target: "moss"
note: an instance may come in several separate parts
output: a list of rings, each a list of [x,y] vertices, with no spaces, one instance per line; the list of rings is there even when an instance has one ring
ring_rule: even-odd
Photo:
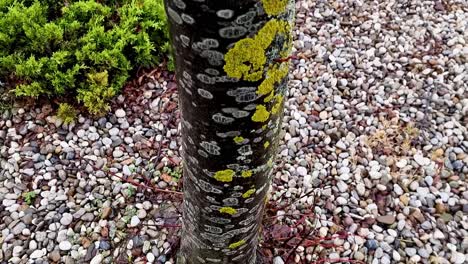
[[[223,207],[219,209],[219,212],[221,213],[230,214],[228,215],[233,215],[237,213],[237,210],[235,208],[229,207]]]
[[[235,173],[233,170],[229,169],[225,170],[224,170],[216,172],[214,176],[215,179],[221,182],[231,182]]]
[[[233,243],[229,245],[229,249],[234,249],[239,247],[247,243],[246,242],[245,240],[240,240],[240,241]]]
[[[245,170],[244,172],[243,170],[241,174],[243,178],[247,178],[252,176],[253,173],[252,170]]]
[[[254,188],[250,189],[243,194],[242,197],[244,198],[248,198],[253,194],[254,194],[256,190],[257,189]]]
[[[243,79],[247,81],[256,81],[261,79],[263,75],[263,69],[266,62],[265,51],[258,45],[254,39],[250,38],[246,38],[238,41],[234,46],[234,47],[229,50],[225,56],[225,64],[224,69],[228,76],[234,78]]]
[[[235,136],[237,137],[233,137],[235,138],[233,139],[236,144],[240,144],[244,142],[245,139],[241,136]]]
[[[262,2],[265,12],[266,13],[271,16],[275,16],[280,14],[286,11],[286,8],[288,4],[289,0],[262,0]]]
[[[257,105],[256,110],[256,111],[252,117],[252,121],[257,122],[263,122],[267,121],[270,116],[270,112],[268,111],[264,105]]]
[[[280,109],[282,105],[283,100],[284,96],[279,94],[274,97],[276,97],[275,102],[275,104],[273,106],[271,111],[273,115],[277,114]]]
[[[270,146],[270,142],[268,141],[264,143],[264,147],[265,149],[269,147]]]

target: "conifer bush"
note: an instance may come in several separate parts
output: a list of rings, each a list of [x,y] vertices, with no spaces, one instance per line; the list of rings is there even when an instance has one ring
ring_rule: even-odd
[[[109,99],[116,95],[130,76],[139,67],[151,67],[157,65],[167,54],[169,47],[166,19],[162,0],[90,0],[86,1],[68,0],[0,0],[0,78],[8,82],[17,96],[35,97],[44,96],[59,98],[73,98],[84,105],[90,113],[98,115],[107,112]]]

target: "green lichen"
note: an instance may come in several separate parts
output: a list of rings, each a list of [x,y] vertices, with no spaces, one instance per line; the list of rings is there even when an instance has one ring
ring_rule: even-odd
[[[240,144],[244,142],[245,139],[241,136],[235,136],[237,137],[233,137],[235,138],[233,139],[236,144]]]
[[[262,0],[262,2],[265,12],[266,13],[271,16],[275,16],[280,14],[286,11],[286,8],[288,4],[289,0]]]
[[[284,98],[283,95],[279,94],[275,96],[275,104],[273,106],[271,111],[273,115],[277,114],[280,109],[282,105],[283,99]]]
[[[234,46],[234,47],[229,50],[225,56],[225,63],[224,69],[228,76],[231,77],[248,81],[257,81],[261,79],[263,74],[264,65],[266,61],[265,51],[261,48],[255,40],[251,38],[247,38],[238,41]]]
[[[235,173],[233,170],[229,169],[225,170],[217,171],[214,176],[215,179],[221,182],[232,182],[233,178],[233,177]]]
[[[223,207],[219,209],[219,212],[221,213],[230,214],[228,215],[233,215],[237,213],[237,210],[235,208],[229,207]]]
[[[257,122],[263,122],[267,121],[270,116],[270,112],[268,111],[264,105],[257,105],[256,110],[256,111],[252,117],[252,121]]]
[[[264,147],[265,149],[269,147],[270,146],[270,142],[268,141],[264,143]]]
[[[250,189],[243,194],[242,197],[244,198],[248,198],[253,194],[254,194],[256,190],[257,189],[254,188]]]
[[[252,170],[245,170],[244,172],[243,170],[241,174],[243,178],[247,178],[251,177],[253,173]]]
[[[247,243],[246,242],[245,240],[240,240],[240,241],[233,243],[229,245],[229,249],[235,249]]]

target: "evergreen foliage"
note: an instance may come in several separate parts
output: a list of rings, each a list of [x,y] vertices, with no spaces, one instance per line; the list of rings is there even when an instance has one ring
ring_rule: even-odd
[[[10,80],[14,87],[14,91],[17,96],[36,97],[40,96],[59,97],[74,97],[80,102],[93,114],[102,114],[109,108],[108,102],[122,87],[131,74],[139,67],[149,67],[157,65],[168,52],[169,46],[165,12],[162,0],[91,0],[85,1],[69,0],[65,1],[49,0],[0,0],[0,79]]]

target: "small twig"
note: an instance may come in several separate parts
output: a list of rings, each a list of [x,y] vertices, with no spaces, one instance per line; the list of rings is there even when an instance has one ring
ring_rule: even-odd
[[[292,56],[289,56],[285,58],[280,58],[274,59],[275,62],[280,63],[289,61],[293,59],[298,59],[298,57],[294,55],[290,55]]]
[[[152,187],[142,184],[130,179],[126,179],[120,176],[115,174],[116,173],[108,172],[111,173],[113,177],[114,176],[126,182],[138,187],[151,190],[157,192],[171,193],[172,194],[183,195],[183,193],[181,192],[168,190]]]

